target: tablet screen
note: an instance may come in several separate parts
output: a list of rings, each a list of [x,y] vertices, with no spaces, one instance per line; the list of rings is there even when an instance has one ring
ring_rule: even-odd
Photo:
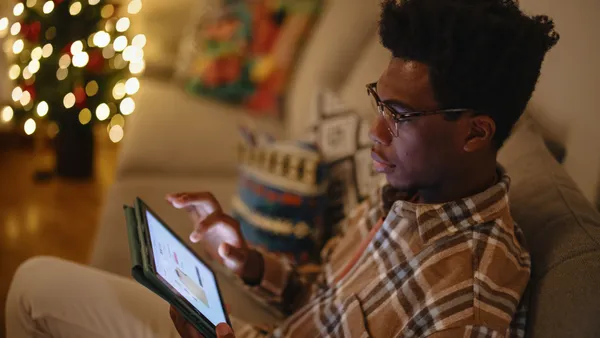
[[[150,237],[156,271],[169,286],[182,296],[214,325],[227,321],[218,291],[214,274],[184,245],[150,212],[146,211],[146,216]]]

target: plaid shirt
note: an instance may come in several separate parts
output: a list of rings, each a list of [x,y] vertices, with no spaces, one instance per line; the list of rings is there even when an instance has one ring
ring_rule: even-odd
[[[322,253],[324,263],[319,277],[314,283],[306,283],[295,268],[272,256],[265,255],[265,273],[262,283],[254,289],[270,301],[292,314],[281,325],[273,330],[261,331],[248,325],[237,331],[237,337],[427,337],[524,337],[526,306],[520,301],[530,276],[530,257],[524,246],[523,234],[510,216],[507,192],[510,180],[504,174],[500,182],[481,193],[458,201],[442,204],[417,204],[400,200],[395,202],[384,220],[379,200],[360,204],[348,219],[346,234],[330,241]],[[356,263],[349,268],[348,264],[373,227],[382,220],[381,225]],[[342,278],[338,278],[344,269],[346,273]]]

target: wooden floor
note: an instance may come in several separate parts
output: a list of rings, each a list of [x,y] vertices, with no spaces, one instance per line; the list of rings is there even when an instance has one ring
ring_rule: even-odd
[[[11,278],[18,265],[30,257],[41,255],[52,255],[80,262],[87,262],[105,192],[113,180],[118,146],[109,141],[105,130],[99,129],[97,133],[96,169],[95,178],[89,181],[70,181],[53,178],[46,182],[35,183],[32,178],[36,168],[51,166],[53,159],[51,149],[35,155],[32,149],[25,147],[0,147],[0,337],[4,336],[4,305]]]

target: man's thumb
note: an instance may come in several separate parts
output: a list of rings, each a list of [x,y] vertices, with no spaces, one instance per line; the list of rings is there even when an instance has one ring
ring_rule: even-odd
[[[237,269],[242,267],[246,260],[247,255],[244,249],[241,249],[227,243],[222,243],[218,249],[219,255],[223,258],[224,262],[228,265],[229,268],[233,269]]]
[[[216,328],[217,338],[235,338],[234,334],[231,328],[225,323],[220,323]]]

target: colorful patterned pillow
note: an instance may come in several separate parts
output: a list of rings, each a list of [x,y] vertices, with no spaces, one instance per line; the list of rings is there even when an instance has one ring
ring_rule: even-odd
[[[190,67],[188,88],[194,93],[212,97],[232,103],[244,105],[257,115],[273,115],[279,113],[280,105],[289,75],[301,44],[319,11],[322,0],[226,0],[223,8],[213,15],[206,15],[198,28],[196,40],[197,48]]]
[[[246,142],[240,145],[239,151],[240,167],[240,182],[237,195],[233,200],[233,215],[239,220],[245,237],[252,246],[271,252],[281,254],[299,265],[317,260],[321,239],[327,182],[327,167],[316,148],[309,144],[293,141],[257,142],[257,137],[246,131]]]

